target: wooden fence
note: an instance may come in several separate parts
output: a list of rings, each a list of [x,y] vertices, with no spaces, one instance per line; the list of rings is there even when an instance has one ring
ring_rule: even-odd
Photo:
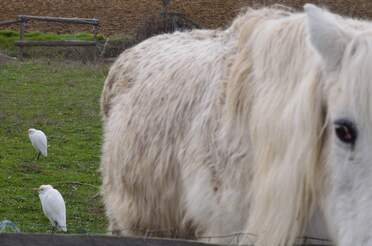
[[[99,24],[99,19],[75,18],[69,18],[55,17],[41,16],[19,15],[15,21],[6,21],[0,22],[0,27],[3,22],[3,25],[7,24],[7,25],[16,23],[20,23],[20,39],[14,44],[19,47],[19,55],[20,59],[23,59],[24,53],[24,47],[41,46],[47,46],[51,47],[60,46],[93,46],[97,47],[97,35]],[[26,23],[31,20],[38,21],[63,23],[68,24],[93,25],[93,41],[88,41],[66,40],[62,41],[58,40],[52,41],[35,41],[25,40]]]
[[[193,241],[169,239],[130,237],[99,236],[87,235],[41,234],[10,233],[0,233],[0,245],[3,246],[70,246],[217,246],[219,245]],[[310,243],[305,243],[306,246],[324,245],[326,244]]]
[[[0,234],[0,245],[3,246],[69,246],[216,246],[218,245],[208,244],[197,242],[182,240],[161,239],[147,238],[134,238],[124,237],[102,236],[69,235],[35,234],[11,233]]]

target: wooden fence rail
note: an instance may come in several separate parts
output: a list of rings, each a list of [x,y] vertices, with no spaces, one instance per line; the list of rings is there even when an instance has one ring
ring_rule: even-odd
[[[35,20],[38,21],[55,22],[71,24],[85,24],[97,26],[99,25],[99,21],[98,19],[78,18],[70,18],[60,17],[40,16],[22,15],[18,15],[18,20],[21,21]]]
[[[22,46],[24,47],[29,46],[27,47],[35,46],[47,46],[51,47],[60,46],[96,46],[96,41],[82,41],[68,40],[48,41],[30,41],[20,40],[15,42],[16,46]]]
[[[218,246],[216,245],[208,244],[197,242],[182,240],[161,239],[145,238],[114,237],[112,236],[92,236],[78,235],[34,234],[12,233],[5,233],[0,235],[0,245],[3,246]]]
[[[0,21],[0,26],[9,25],[16,24],[20,21],[18,20],[6,20],[4,21]]]
[[[47,234],[37,234],[15,233],[0,233],[0,245],[3,246],[218,246],[220,245],[199,242],[193,241],[170,239],[149,238],[131,237],[98,236],[88,235],[79,235]],[[325,244],[313,244],[303,244],[307,246],[323,245]],[[233,246],[234,244],[229,245]]]

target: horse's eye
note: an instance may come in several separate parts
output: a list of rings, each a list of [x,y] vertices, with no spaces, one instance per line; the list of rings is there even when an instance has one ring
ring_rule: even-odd
[[[335,121],[335,132],[340,141],[341,141],[346,144],[349,144],[354,145],[356,141],[357,137],[357,131],[355,125],[351,121],[343,119]]]

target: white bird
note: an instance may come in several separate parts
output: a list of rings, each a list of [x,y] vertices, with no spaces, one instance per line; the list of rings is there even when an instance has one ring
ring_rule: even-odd
[[[38,190],[39,196],[44,214],[48,218],[52,225],[54,227],[65,232],[67,231],[66,220],[66,211],[64,199],[58,190],[53,188],[51,185],[41,185]]]
[[[47,138],[45,134],[41,130],[33,129],[35,128],[32,128],[28,129],[28,134],[33,147],[34,147],[37,152],[38,152],[37,159],[39,159],[40,155],[41,154],[46,157],[47,155]]]

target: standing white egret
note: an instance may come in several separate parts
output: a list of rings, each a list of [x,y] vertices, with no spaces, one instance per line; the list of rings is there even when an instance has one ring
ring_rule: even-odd
[[[67,231],[66,222],[66,212],[65,203],[63,198],[59,191],[55,189],[50,185],[41,185],[38,190],[39,196],[41,203],[43,212],[50,221],[53,227],[54,227],[65,232]]]
[[[45,134],[41,130],[33,129],[35,128],[32,128],[28,129],[28,134],[33,147],[34,147],[37,152],[38,152],[37,159],[39,159],[40,155],[41,154],[46,157],[47,155],[47,138]]]

